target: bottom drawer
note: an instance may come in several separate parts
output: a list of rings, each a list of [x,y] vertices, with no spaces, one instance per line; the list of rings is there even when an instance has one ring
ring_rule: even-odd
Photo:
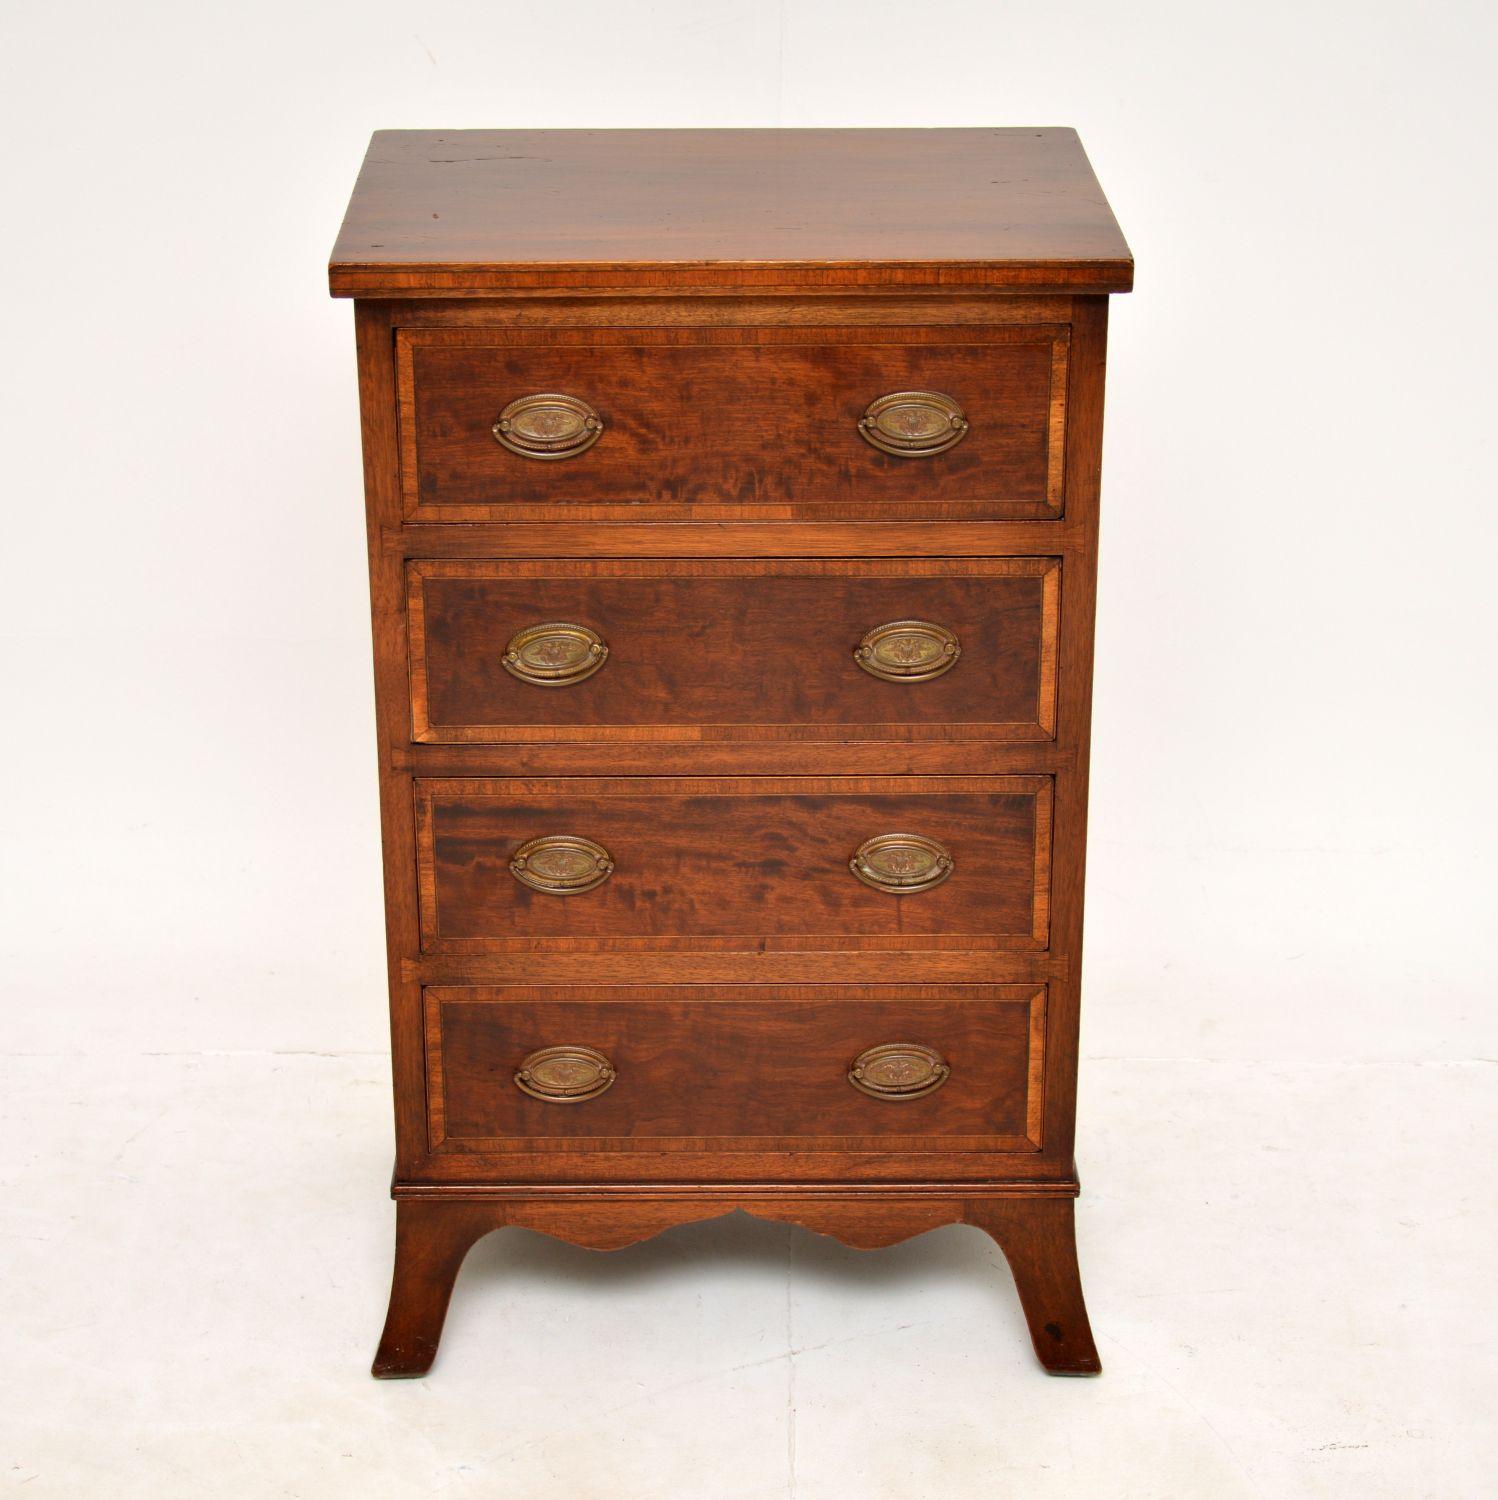
[[[627,1150],[702,1152],[814,1150],[1037,1151],[1041,1146],[1046,989],[1036,984],[916,987],[836,986],[788,992],[755,987],[599,987],[580,992],[534,987],[437,986],[425,990],[430,1145],[434,1151],[490,1154]]]

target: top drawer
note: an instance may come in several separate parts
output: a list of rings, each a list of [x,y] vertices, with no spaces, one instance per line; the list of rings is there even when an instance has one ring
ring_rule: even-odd
[[[410,521],[611,520],[1052,519],[1061,513],[1069,329],[1049,324],[930,328],[402,328],[396,334],[404,511]],[[881,398],[902,393],[920,398],[879,405]],[[530,396],[565,398],[517,408]]]

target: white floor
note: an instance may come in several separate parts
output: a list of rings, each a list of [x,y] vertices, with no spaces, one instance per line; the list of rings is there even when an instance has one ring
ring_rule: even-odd
[[[21,1159],[6,1181],[3,1435],[6,1478],[29,1497],[402,1496],[763,1497],[1213,1497],[1488,1498],[1498,1486],[1491,1320],[1484,1315],[1494,1227],[1476,1121],[1493,1118],[1493,1069],[1480,1063],[1262,1064],[1093,1058],[1085,1065],[1082,1260],[1105,1372],[1099,1380],[1050,1380],[1033,1363],[1006,1270],[985,1236],[956,1226],[876,1254],[740,1216],[678,1230],[634,1249],[602,1256],[511,1229],[480,1242],[462,1274],[437,1367],[423,1382],[374,1383],[366,1373],[383,1310],[389,1260],[387,1069],[380,1055],[11,1056],[0,1080],[3,1133]]]

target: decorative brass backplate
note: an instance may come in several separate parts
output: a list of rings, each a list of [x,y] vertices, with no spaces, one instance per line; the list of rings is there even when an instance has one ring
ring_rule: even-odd
[[[862,1092],[881,1099],[902,1100],[923,1097],[940,1088],[950,1075],[950,1068],[936,1051],[922,1044],[906,1042],[891,1042],[868,1048],[857,1057],[847,1075],[850,1083]]]
[[[853,653],[858,665],[875,677],[890,681],[924,681],[943,675],[955,665],[962,651],[957,636],[942,626],[919,620],[901,620],[882,625],[868,632]]]
[[[512,452],[535,459],[554,460],[576,456],[592,446],[602,434],[604,424],[595,409],[579,398],[557,393],[543,393],[521,397],[505,407],[491,428],[495,439]]]
[[[931,456],[946,451],[962,440],[969,430],[969,424],[960,406],[950,397],[937,392],[906,391],[886,394],[869,405],[859,423],[859,432],[873,445],[886,453],[908,457]]]
[[[609,648],[598,634],[585,626],[563,622],[552,622],[530,626],[518,632],[508,641],[502,661],[506,670],[522,681],[541,687],[568,686],[581,682],[599,670],[606,661]]]
[[[873,838],[862,844],[849,861],[850,868],[857,878],[875,889],[893,894],[907,894],[930,889],[946,880],[955,868],[953,858],[944,846],[935,840],[921,835],[905,833],[890,833]]]
[[[590,891],[603,883],[613,871],[614,863],[607,850],[592,840],[572,835],[552,835],[534,839],[522,845],[510,859],[510,872],[524,885],[541,892],[565,896]]]
[[[611,1086],[617,1075],[608,1058],[596,1050],[582,1045],[559,1045],[538,1050],[525,1057],[514,1076],[515,1085],[528,1095],[548,1102],[565,1103],[580,1102],[597,1097]]]

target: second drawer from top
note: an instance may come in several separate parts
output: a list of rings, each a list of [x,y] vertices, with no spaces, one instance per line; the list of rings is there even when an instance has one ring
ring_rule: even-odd
[[[520,741],[828,739],[1034,741],[1055,737],[1061,566],[1055,557],[977,559],[806,559],[762,560],[412,561],[407,571],[413,740],[430,743],[504,743]]]

